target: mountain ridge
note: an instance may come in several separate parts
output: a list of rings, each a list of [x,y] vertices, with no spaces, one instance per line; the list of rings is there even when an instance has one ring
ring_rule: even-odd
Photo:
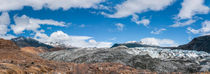
[[[161,47],[159,46],[148,45],[141,43],[143,42],[128,42],[124,43],[118,43],[114,44],[111,48],[117,47],[120,46],[125,46],[129,48],[142,47]]]
[[[188,43],[183,45],[178,46],[177,48],[182,49],[186,49],[184,50],[188,49],[186,50],[191,50],[204,51],[210,53],[210,35],[207,35],[203,36],[197,37],[193,39]]]
[[[45,47],[49,49],[50,49],[54,47],[40,42],[34,39],[33,38],[20,36],[21,37],[14,38],[10,40],[12,41],[17,45],[22,48],[23,47]]]

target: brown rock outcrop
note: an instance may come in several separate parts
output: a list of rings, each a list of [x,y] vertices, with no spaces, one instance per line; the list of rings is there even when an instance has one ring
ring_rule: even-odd
[[[5,40],[0,38],[0,51],[1,49],[12,50],[20,50],[20,48],[13,42],[9,40]]]

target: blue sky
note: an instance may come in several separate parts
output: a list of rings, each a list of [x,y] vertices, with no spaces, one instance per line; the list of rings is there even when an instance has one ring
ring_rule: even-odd
[[[101,45],[99,47],[105,47],[109,46],[114,43],[121,43],[129,41],[142,41],[146,44],[150,44],[164,46],[175,46],[189,42],[193,38],[199,36],[210,34],[210,1],[208,0],[159,0],[155,1],[151,0],[94,0],[77,0],[80,2],[76,2],[73,0],[64,0],[56,2],[51,2],[48,0],[38,0],[37,2],[21,0],[3,0],[0,4],[0,13],[1,15],[0,20],[1,32],[0,37],[7,39],[20,36],[32,37],[43,42],[55,41],[60,39],[53,39],[50,35],[54,33],[61,35],[60,33],[64,34],[68,36],[75,36],[75,38],[84,43],[84,46],[91,47],[98,47],[97,45]],[[71,42],[72,39],[73,38],[61,38],[60,40],[67,41]],[[76,43],[72,45],[79,46],[83,46]],[[14,20],[20,18],[18,22]],[[80,37],[88,37],[84,39]],[[24,1],[21,5],[21,1]],[[78,41],[72,41],[73,43]],[[105,43],[105,46],[102,44]],[[9,22],[2,22],[7,21]],[[6,17],[9,16],[9,18]]]

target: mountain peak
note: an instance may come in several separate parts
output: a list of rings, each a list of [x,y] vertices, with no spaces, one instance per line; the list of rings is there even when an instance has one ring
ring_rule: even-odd
[[[54,47],[52,47],[52,46],[42,43],[32,38],[28,37],[27,38],[23,36],[22,36],[15,38],[11,39],[14,43],[20,47],[45,47],[49,49]]]

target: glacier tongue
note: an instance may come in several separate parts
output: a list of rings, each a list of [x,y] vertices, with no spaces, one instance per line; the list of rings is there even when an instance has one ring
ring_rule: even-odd
[[[40,54],[41,57],[47,59],[51,60],[67,62],[84,63],[88,63],[107,62],[112,62],[124,64],[135,68],[138,69],[147,69],[152,71],[163,72],[198,72],[202,71],[202,72],[206,71],[210,71],[210,57],[209,53],[205,52],[198,51],[180,50],[178,49],[174,50],[161,48],[155,47],[147,47],[129,48],[121,46],[120,47],[108,48],[80,48],[69,50],[63,50],[51,52]]]
[[[188,50],[174,49],[175,50],[161,48],[155,47],[138,47],[136,48],[130,48],[127,50],[126,50],[129,54],[138,55],[144,55],[148,54],[149,55],[153,58],[166,59],[187,59],[185,60],[190,59],[200,59],[205,57],[209,57],[210,55],[210,54],[206,53],[208,52],[198,51]]]

